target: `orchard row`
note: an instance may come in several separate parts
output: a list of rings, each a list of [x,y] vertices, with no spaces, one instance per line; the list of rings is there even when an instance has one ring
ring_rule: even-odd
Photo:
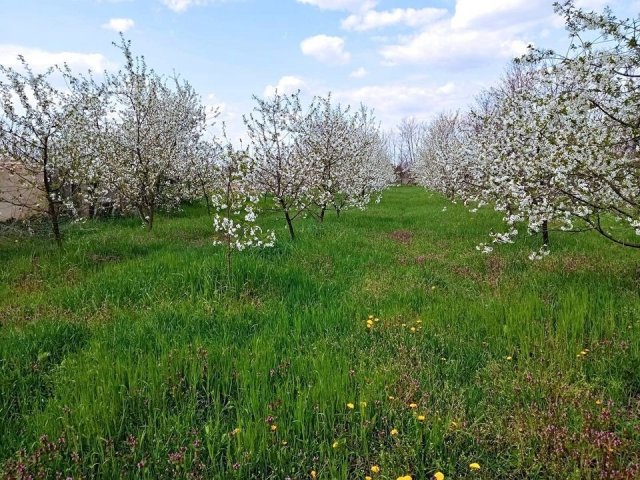
[[[468,111],[454,114],[442,113],[426,127],[414,171],[419,183],[474,206],[490,205],[504,214],[505,231],[492,233],[493,244],[512,242],[520,226],[542,235],[542,249],[531,254],[532,259],[548,254],[549,232],[556,228],[565,231],[594,231],[619,244],[639,248],[640,244],[636,239],[640,232],[640,49],[639,43],[640,19],[617,19],[608,8],[603,13],[587,12],[576,7],[573,1],[554,4],[556,12],[565,19],[571,43],[567,55],[532,47],[527,55],[515,61],[501,82],[483,93]],[[477,248],[488,253],[494,248],[486,243]]]
[[[394,178],[385,140],[371,111],[365,105],[355,110],[332,103],[331,95],[316,97],[304,107],[298,95],[277,94],[267,99],[255,97],[254,112],[244,117],[248,141],[246,146],[233,146],[224,135],[219,139],[208,131],[218,112],[209,112],[192,86],[177,76],[165,77],[152,70],[143,57],[133,56],[130,43],[123,38],[118,46],[124,57],[124,66],[116,73],[105,72],[98,81],[92,74],[78,75],[67,66],[53,66],[43,73],[35,73],[23,58],[20,70],[0,66],[0,158],[10,173],[12,189],[0,192],[0,200],[48,217],[55,240],[61,245],[60,219],[93,217],[108,214],[136,214],[150,230],[157,212],[177,207],[184,202],[203,198],[212,216],[218,240],[233,249],[273,244],[273,232],[262,232],[256,224],[257,202],[263,198],[284,216],[292,239],[295,235],[294,220],[302,215],[312,215],[322,220],[327,209],[363,208]]]

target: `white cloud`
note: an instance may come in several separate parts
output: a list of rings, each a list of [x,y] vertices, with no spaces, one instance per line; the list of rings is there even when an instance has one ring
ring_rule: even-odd
[[[443,63],[454,64],[460,67],[487,60],[505,60],[525,54],[532,39],[533,31],[539,31],[540,21],[549,21],[552,7],[546,8],[528,0],[457,0],[454,14],[448,18],[426,26],[412,35],[400,37],[395,43],[385,45],[379,51],[386,64],[392,65],[406,63]]]
[[[351,78],[361,78],[365,77],[368,73],[366,69],[364,67],[360,67],[354,71],[349,75]]]
[[[604,7],[613,3],[611,0],[576,0],[576,7],[591,10],[595,10],[600,11]],[[640,2],[635,2],[632,6],[632,10],[637,11],[639,6],[640,6]]]
[[[350,53],[345,50],[345,43],[343,38],[333,36],[321,35],[317,35],[303,40],[300,45],[301,50],[304,55],[310,56],[324,63],[336,65],[345,64],[349,62],[351,57]]]
[[[403,63],[439,63],[454,62],[460,64],[491,58],[506,59],[516,57],[525,53],[529,43],[508,30],[453,29],[449,21],[438,23],[415,35],[402,38],[399,43],[385,46],[380,49],[380,53],[387,64],[393,65]]]
[[[420,9],[408,8],[397,8],[392,10],[382,11],[371,10],[357,14],[352,14],[342,21],[342,28],[348,30],[363,31],[392,26],[402,24],[411,27],[416,27],[428,24],[447,15],[448,10],[439,8],[424,8]]]
[[[162,3],[167,7],[175,12],[180,13],[184,12],[190,8],[194,6],[204,6],[210,4],[218,3],[222,3],[227,0],[162,0]]]
[[[276,85],[268,85],[265,89],[263,95],[266,97],[270,97],[274,95],[276,91],[280,94],[291,94],[296,92],[299,90],[305,90],[307,87],[306,83],[303,78],[291,75],[287,75],[280,78],[280,79]]]
[[[334,92],[335,99],[345,104],[356,105],[362,103],[375,109],[376,117],[388,128],[397,124],[403,117],[414,117],[419,120],[428,120],[440,111],[455,109],[468,100],[469,93],[460,91],[451,81],[443,85],[421,85],[403,84],[371,85],[349,90],[339,90]]]
[[[134,20],[129,18],[110,18],[109,21],[102,25],[103,28],[113,30],[117,32],[125,32],[135,26]]]
[[[444,85],[438,88],[437,87],[436,93],[441,94],[448,95],[454,92],[456,88],[455,83],[453,82],[449,82]]]
[[[104,55],[97,53],[85,53],[65,51],[59,52],[52,52],[36,48],[25,47],[17,45],[8,44],[0,45],[0,64],[9,67],[19,67],[21,64],[17,57],[20,53],[34,70],[43,70],[57,64],[58,65],[66,63],[71,67],[82,69],[90,69],[96,72],[100,72],[113,66]]]
[[[324,9],[329,10],[350,11],[354,12],[365,11],[374,8],[376,4],[376,0],[297,0],[298,3],[312,5]]]
[[[530,21],[532,16],[549,16],[552,12],[552,7],[550,3],[548,8],[541,8],[539,3],[528,0],[485,0],[481,1],[475,0],[456,0],[455,14],[452,19],[451,24],[454,29],[462,29],[481,26],[487,27],[498,23],[504,25],[512,24],[516,21]]]
[[[163,0],[164,5],[170,9],[176,12],[183,12],[193,5],[198,4],[197,0]]]

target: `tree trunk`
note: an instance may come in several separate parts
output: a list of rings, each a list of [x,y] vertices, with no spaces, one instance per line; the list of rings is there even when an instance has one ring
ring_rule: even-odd
[[[54,199],[52,197],[53,190],[51,184],[51,178],[49,177],[48,166],[49,161],[48,142],[48,138],[45,137],[43,149],[43,181],[47,200],[48,212],[50,219],[55,240],[59,248],[62,249],[62,239],[59,227],[59,213],[56,207]]]
[[[542,225],[543,244],[547,246],[549,245],[549,232],[548,221],[545,220]]]
[[[56,207],[50,198],[48,201],[48,209],[51,222],[52,226],[53,233],[57,244],[60,249],[62,249],[62,239],[59,226],[59,216]]]
[[[320,222],[323,223],[326,211],[327,205],[326,207],[326,204],[322,206],[321,209],[319,217]]]
[[[284,212],[288,228],[290,234],[291,240],[295,240],[295,234],[291,217],[290,218],[289,210],[285,208]]]

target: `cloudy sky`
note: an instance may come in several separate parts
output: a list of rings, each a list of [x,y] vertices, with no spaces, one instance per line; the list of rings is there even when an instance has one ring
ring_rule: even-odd
[[[561,20],[553,16],[552,0],[57,0],[3,0],[0,21],[0,64],[12,65],[20,52],[37,68],[65,61],[78,71],[117,69],[122,59],[112,45],[121,30],[132,42],[136,54],[144,54],[149,64],[162,73],[177,72],[195,86],[207,104],[218,105],[233,134],[242,131],[241,115],[252,110],[252,94],[267,95],[277,88],[283,93],[300,89],[307,95],[332,93],[342,103],[363,103],[374,108],[385,128],[391,128],[403,117],[426,119],[438,111],[464,108],[481,89],[498,79],[510,58],[522,53],[529,43],[558,49],[567,43]],[[621,16],[638,15],[640,0],[577,0],[582,7],[599,9],[608,4]]]

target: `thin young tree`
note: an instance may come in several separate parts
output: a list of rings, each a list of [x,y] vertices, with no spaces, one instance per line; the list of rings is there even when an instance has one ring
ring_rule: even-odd
[[[254,188],[251,178],[253,167],[253,161],[244,149],[237,150],[229,143],[220,149],[221,155],[217,156],[215,167],[217,181],[211,199],[211,204],[214,212],[213,217],[213,225],[216,238],[214,243],[225,246],[226,263],[229,282],[232,282],[233,255],[235,251],[242,251],[248,248],[264,248],[273,247],[275,240],[275,235],[273,231],[264,231],[256,224],[260,195]]]

